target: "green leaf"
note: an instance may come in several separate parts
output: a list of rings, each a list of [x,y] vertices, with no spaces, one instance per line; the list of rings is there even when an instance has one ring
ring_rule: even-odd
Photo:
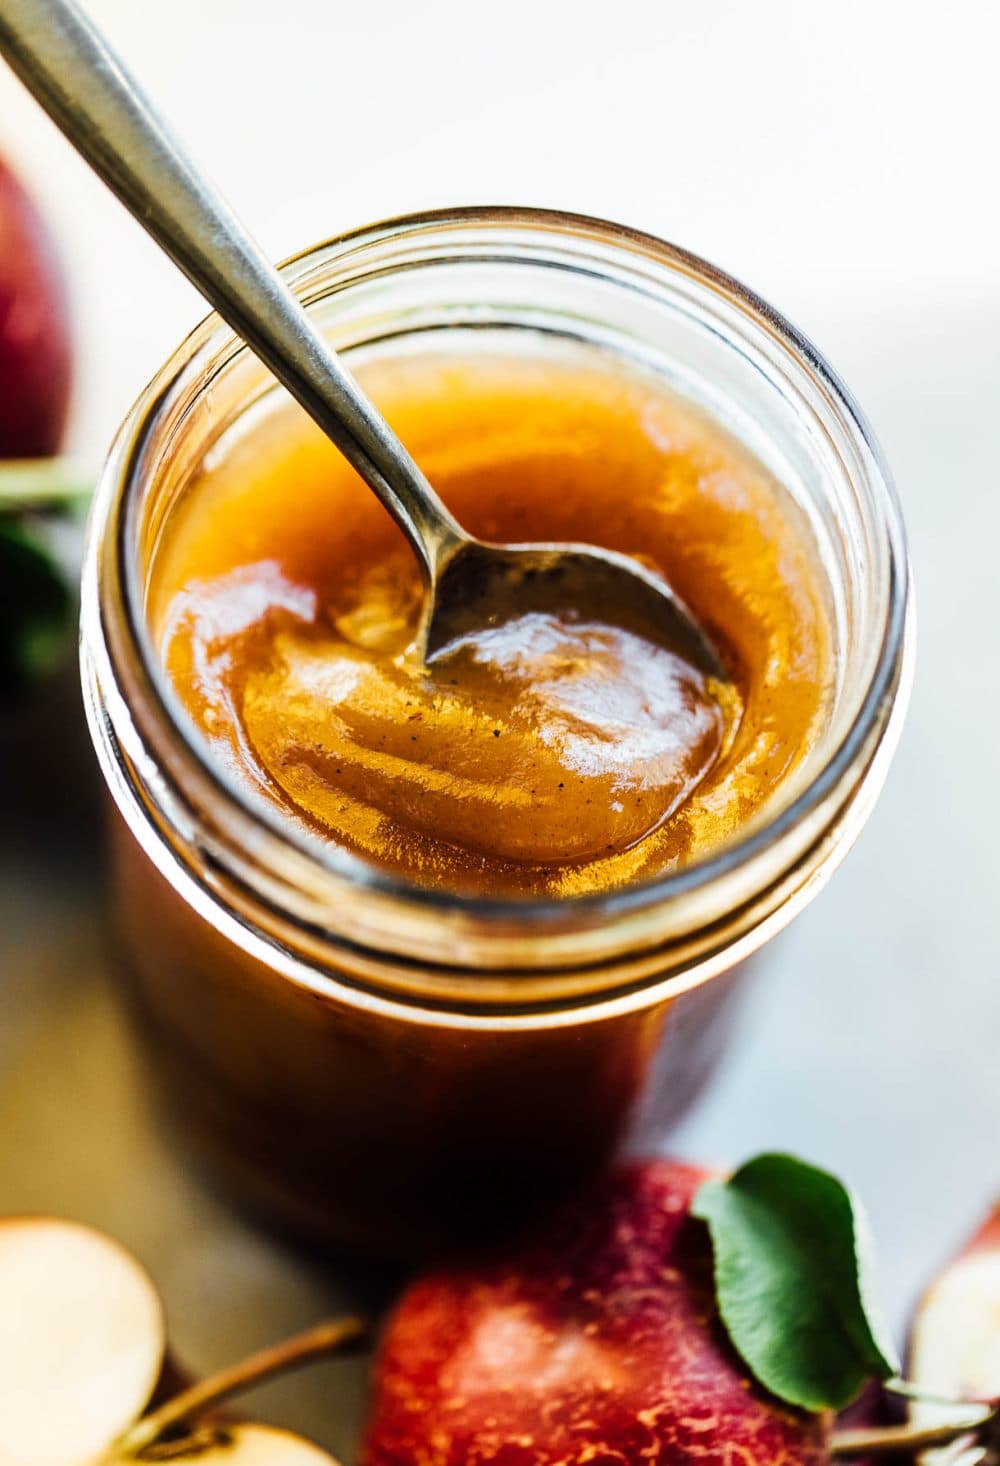
[[[713,1246],[716,1290],[720,1314],[733,1345],[756,1378],[777,1398],[811,1411],[840,1410],[852,1401],[871,1377],[888,1378],[898,1371],[897,1359],[871,1295],[872,1256],[868,1223],[858,1200],[835,1176],[788,1155],[766,1154],[752,1159],[726,1180],[708,1181],[697,1192],[691,1213],[708,1224]]]
[[[69,641],[72,600],[69,590],[55,562],[48,553],[43,542],[26,523],[9,516],[0,516],[0,698],[7,698],[20,692],[30,683],[53,668],[63,656]]]

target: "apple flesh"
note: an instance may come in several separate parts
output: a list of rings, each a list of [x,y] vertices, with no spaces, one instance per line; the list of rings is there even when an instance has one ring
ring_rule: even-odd
[[[135,1259],[111,1239],[75,1222],[35,1216],[0,1219],[0,1466],[127,1466],[128,1462],[157,1459],[211,1466],[339,1466],[334,1457],[300,1436],[256,1424],[219,1420],[218,1404],[264,1378],[359,1342],[365,1330],[357,1319],[331,1320],[198,1384],[180,1390],[181,1375],[166,1357],[163,1309],[155,1287]],[[155,1399],[158,1408],[142,1414]]]
[[[994,1210],[970,1241],[928,1287],[917,1306],[911,1331],[909,1354],[910,1381],[928,1391],[964,1400],[987,1400],[1000,1396],[1000,1208]]]
[[[710,1247],[706,1229],[688,1216],[691,1199],[707,1173],[675,1162],[651,1161],[624,1168],[550,1224],[548,1231],[515,1253],[485,1265],[448,1269],[418,1280],[407,1290],[388,1324],[378,1358],[373,1413],[362,1455],[363,1466],[627,1466],[640,1462],[804,1466],[826,1462],[829,1421],[785,1407],[753,1383],[723,1334],[715,1306]]]
[[[157,1291],[138,1263],[112,1240],[78,1224],[55,1219],[32,1217],[0,1220],[0,1461],[5,1466],[84,1466],[102,1456],[145,1407],[161,1373],[165,1343],[163,1314]]]
[[[65,425],[71,378],[71,346],[65,290],[49,233],[33,202],[9,167],[0,159],[0,460],[52,455],[59,449]]]
[[[954,1259],[946,1265],[923,1294],[915,1312],[910,1335],[908,1373],[910,1381],[922,1391],[948,1399],[988,1402],[1000,1398],[1000,1209],[998,1205]],[[954,1408],[929,1401],[913,1401],[909,1411],[912,1425],[933,1426],[954,1416]],[[954,1447],[924,1452],[920,1459],[929,1465],[954,1458]]]

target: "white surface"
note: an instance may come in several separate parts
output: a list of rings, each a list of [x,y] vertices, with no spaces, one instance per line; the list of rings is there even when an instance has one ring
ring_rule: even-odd
[[[368,220],[421,207],[464,202],[529,203],[599,213],[675,239],[741,276],[827,345],[830,324],[898,307],[914,317],[928,304],[979,306],[1000,299],[996,58],[1000,51],[1000,9],[990,0],[758,0],[717,0],[701,6],[672,0],[508,0],[502,7],[468,0],[280,0],[91,1],[89,8],[275,258]],[[141,383],[201,312],[192,293],[78,160],[8,74],[0,72],[0,144],[27,167],[69,245],[85,370],[81,373],[77,439],[98,453]],[[864,336],[843,342],[842,366],[865,353]]]
[[[1000,217],[997,204],[999,8],[990,0],[914,3],[869,0],[595,4],[513,0],[501,7],[462,0],[256,3],[252,0],[93,0],[92,8],[274,256],[383,214],[455,202],[529,202],[604,214],[656,231],[701,252],[744,278],[811,334],[859,395],[896,471],[910,528],[919,593],[921,646],[912,714],[888,789],[867,833],[832,887],[785,938],[747,1008],[739,1051],[676,1142],[689,1153],[733,1161],[763,1147],[791,1147],[848,1175],[870,1204],[890,1302],[901,1321],[915,1289],[1000,1188],[1000,996],[996,924],[1000,791],[992,759],[1000,701],[1000,661],[996,649],[1000,366]],[[82,346],[75,440],[95,461],[140,384],[201,312],[191,293],[5,74],[0,76],[0,145],[29,172],[68,248]],[[183,1267],[208,1266],[204,1250],[179,1257],[168,1284],[190,1300]],[[137,1178],[135,1206],[118,1217],[143,1240],[153,1223],[136,1223],[143,1182]],[[285,1314],[307,1312],[299,1270]]]

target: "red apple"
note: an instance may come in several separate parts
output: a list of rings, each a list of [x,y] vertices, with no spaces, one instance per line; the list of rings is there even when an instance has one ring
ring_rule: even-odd
[[[408,1289],[387,1326],[378,1361],[373,1413],[362,1458],[363,1466],[628,1466],[644,1463],[811,1466],[826,1461],[829,1421],[785,1407],[753,1383],[723,1334],[715,1303],[707,1230],[687,1214],[704,1172],[672,1161],[652,1161],[626,1167],[550,1225],[545,1234],[515,1254],[482,1266],[457,1267],[422,1278]]]
[[[65,289],[48,230],[27,193],[9,168],[0,160],[0,460],[52,455],[58,450],[63,434],[68,404],[71,370],[71,347]]]

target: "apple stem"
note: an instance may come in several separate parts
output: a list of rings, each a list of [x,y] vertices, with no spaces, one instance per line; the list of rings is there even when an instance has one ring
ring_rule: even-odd
[[[119,1438],[114,1453],[117,1458],[137,1456],[162,1437],[171,1427],[193,1419],[215,1405],[271,1377],[359,1344],[366,1336],[366,1327],[361,1319],[349,1317],[323,1323],[276,1345],[270,1346],[245,1360],[191,1386],[139,1420]]]
[[[830,1441],[830,1452],[834,1457],[890,1453],[908,1453],[950,1445],[965,1436],[977,1436],[996,1419],[996,1410],[993,1405],[969,1406],[970,1413],[962,1420],[954,1420],[931,1426],[920,1426],[910,1423],[893,1426],[849,1429],[834,1432]]]

